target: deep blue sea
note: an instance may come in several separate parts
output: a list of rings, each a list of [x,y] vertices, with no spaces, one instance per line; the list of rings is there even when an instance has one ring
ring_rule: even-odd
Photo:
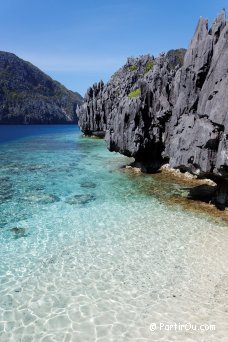
[[[132,161],[128,158],[108,151],[103,140],[83,137],[78,127],[72,125],[38,126],[0,126],[0,341],[6,342],[51,341],[99,342],[154,341],[225,341],[227,318],[225,293],[228,283],[227,271],[228,249],[228,239],[227,228],[204,217],[187,211],[177,205],[167,205],[155,193],[145,190],[153,188],[162,193],[162,188],[151,175],[135,174],[122,168]],[[193,329],[188,331],[169,330],[159,327],[162,322],[170,323],[215,324],[217,329],[202,332]]]

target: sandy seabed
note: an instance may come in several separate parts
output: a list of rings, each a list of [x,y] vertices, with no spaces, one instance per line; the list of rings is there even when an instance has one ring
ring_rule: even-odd
[[[120,342],[125,341],[178,341],[182,342],[199,341],[215,342],[227,340],[228,304],[228,278],[227,271],[228,249],[228,232],[226,222],[213,219],[202,213],[186,209],[180,202],[172,202],[173,197],[185,199],[186,189],[180,182],[164,184],[160,176],[133,175],[120,169],[129,159],[107,152],[102,141],[82,138],[78,132],[67,132],[27,138],[23,140],[0,145],[1,170],[0,174],[2,178],[0,193],[1,224],[0,245],[0,341],[46,341]],[[187,324],[187,330],[177,328],[183,324]]]

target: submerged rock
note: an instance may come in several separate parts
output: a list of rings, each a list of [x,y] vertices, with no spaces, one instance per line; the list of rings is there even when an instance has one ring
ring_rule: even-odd
[[[60,199],[58,196],[51,194],[39,192],[29,192],[24,194],[21,199],[25,201],[27,201],[33,203],[45,204],[49,204],[60,201]]]
[[[83,205],[87,204],[96,199],[95,195],[91,194],[77,194],[70,197],[66,198],[65,202],[72,205]]]
[[[48,165],[44,164],[33,164],[26,166],[26,169],[29,171],[37,171],[45,169],[49,168],[48,167]]]
[[[95,188],[96,187],[96,183],[95,183],[91,181],[84,181],[80,183],[80,186],[84,188]]]
[[[16,238],[24,237],[26,234],[26,229],[22,227],[14,227],[9,230],[12,232],[13,232]]]

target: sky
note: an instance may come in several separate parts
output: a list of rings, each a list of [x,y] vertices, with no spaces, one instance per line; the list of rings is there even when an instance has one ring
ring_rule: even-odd
[[[187,47],[194,32],[198,19],[202,16],[209,19],[210,25],[215,17],[224,7],[228,12],[228,0],[117,0],[113,1],[105,0],[0,0],[0,50],[11,52],[32,63],[49,75],[70,89],[84,95],[89,86],[102,79],[106,82],[114,72],[124,64],[128,57],[141,55],[149,53],[156,56],[161,52],[174,48]]]

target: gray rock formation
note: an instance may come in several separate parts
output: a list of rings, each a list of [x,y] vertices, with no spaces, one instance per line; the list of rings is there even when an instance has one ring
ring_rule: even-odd
[[[156,58],[148,55],[137,58],[129,58],[126,64],[112,76],[109,82],[105,85],[101,82],[94,85],[88,91],[85,97],[85,101],[79,110],[79,124],[82,130],[86,134],[97,134],[106,133],[106,139],[108,147],[111,151],[117,151],[128,156],[133,156],[138,161],[150,163],[151,167],[156,168],[162,163],[163,159],[162,154],[164,147],[162,140],[162,136],[165,128],[164,122],[169,119],[171,112],[171,105],[170,100],[172,89],[172,82],[177,69],[183,62],[184,55],[186,50],[180,49],[178,50],[173,50]]]
[[[228,86],[228,22],[223,11],[215,20],[210,30],[206,19],[200,18],[194,35],[186,54],[184,50],[173,50],[156,58],[145,56],[135,59],[129,59],[126,65],[116,73],[106,85],[100,83],[89,89],[83,105],[79,111],[79,123],[81,128],[85,133],[97,131],[104,132],[108,148],[112,151],[117,151],[128,156],[133,156],[137,162],[141,163],[150,169],[158,169],[162,164],[167,162],[173,167],[192,172],[202,176],[204,175],[214,180],[219,184],[217,201],[223,204],[228,201],[227,191],[228,187],[228,98],[227,94]]]
[[[208,32],[207,21],[201,18],[198,25],[191,43],[186,54],[183,67],[178,71],[174,80],[174,108],[172,112],[172,118],[169,127],[169,144],[167,145],[165,153],[170,159],[171,166],[178,167],[183,165],[189,167],[193,172],[195,168],[207,172],[224,173],[228,160],[226,156],[228,151],[226,148],[226,135],[228,128],[228,99],[226,94],[228,87],[228,25],[225,19],[225,15],[223,12],[216,20]]]
[[[58,82],[53,80],[37,68],[30,63],[23,60],[11,53],[4,52],[0,52],[0,123],[15,124],[54,123],[69,123],[77,121],[76,111],[76,107],[82,103],[82,98],[79,94],[68,90]]]

